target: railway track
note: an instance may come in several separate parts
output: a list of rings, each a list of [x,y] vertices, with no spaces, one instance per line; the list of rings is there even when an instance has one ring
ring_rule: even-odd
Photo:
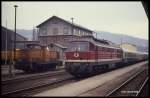
[[[61,72],[59,73],[58,73],[39,75],[28,76],[28,79],[27,77],[16,79],[7,80],[6,82],[6,80],[2,82],[2,95],[5,96],[20,96],[24,95],[24,93],[32,91],[36,89],[37,89],[47,86],[55,84],[62,82],[63,84],[63,82],[68,80],[72,80],[73,78],[72,76],[65,72]]]
[[[148,83],[148,81],[149,77],[147,77],[139,90],[139,92],[135,95],[138,96],[143,96],[143,92],[145,91],[144,88],[144,86],[145,88]],[[148,91],[147,90],[147,92],[148,92]],[[145,95],[144,94],[144,96],[145,96]]]
[[[40,73],[28,74],[24,74],[20,76],[13,77],[13,78],[2,79],[2,84],[6,84],[11,83],[25,81],[31,79],[31,80],[34,79],[48,76],[52,76],[64,73],[65,71],[66,70],[62,70],[60,71],[48,72]]]
[[[31,76],[41,75],[39,76],[46,74],[51,74],[58,73],[62,71],[66,71],[62,68],[59,68],[59,69],[42,72],[41,72],[31,73],[33,72],[28,73],[24,72],[24,71],[16,73],[13,72],[14,76],[10,76],[9,74],[5,74],[3,75],[2,73],[2,82],[8,81],[9,80],[13,80],[14,79],[15,80],[21,78],[27,78]],[[9,70],[7,67],[7,72]],[[3,72],[3,67],[2,70]],[[15,70],[14,68],[13,70]],[[20,70],[19,69],[19,71],[20,71]]]
[[[109,97],[108,96],[110,97],[117,96],[139,96],[139,95],[141,92],[143,88],[147,82],[149,78],[148,77],[148,70],[145,69],[143,70],[139,72],[138,72],[131,77],[120,85],[120,86],[114,89],[105,96]]]
[[[144,97],[148,96],[148,91],[149,93],[148,88],[148,83],[149,77],[147,77],[144,82],[139,91],[139,94],[138,92],[136,96]]]
[[[16,79],[12,79],[6,80],[2,82],[2,95],[5,96],[31,96],[31,95],[33,91],[33,96],[36,92],[37,91],[38,93],[43,90],[40,88],[48,88],[48,85],[51,89],[53,86],[54,85],[56,85],[57,88],[59,85],[62,85],[70,83],[75,80],[72,76],[67,73],[63,71],[59,71],[61,72],[47,73],[41,74],[28,76]],[[140,72],[133,76],[129,80],[128,79],[124,85],[128,84],[128,82],[129,82],[141,74],[143,75],[144,74],[142,73],[147,74],[147,71],[144,70]],[[116,96],[113,92],[118,92],[120,91],[116,89],[114,90],[106,96]],[[144,85],[143,83],[143,87],[141,86],[140,86],[141,88],[141,92],[144,86],[147,82],[146,81]],[[123,86],[118,89],[120,89],[124,86],[122,85]],[[118,94],[117,94],[117,96],[121,96]]]

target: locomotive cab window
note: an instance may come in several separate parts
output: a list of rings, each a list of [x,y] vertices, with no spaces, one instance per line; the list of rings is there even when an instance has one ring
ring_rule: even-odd
[[[87,42],[71,42],[67,50],[68,51],[89,51],[89,43]]]

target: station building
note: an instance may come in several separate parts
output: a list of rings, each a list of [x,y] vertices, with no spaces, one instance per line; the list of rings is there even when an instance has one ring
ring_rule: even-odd
[[[70,22],[56,16],[53,16],[51,17],[47,20],[37,26],[38,36],[38,41],[40,41],[40,43],[46,45],[50,43],[54,43],[62,45],[67,47],[68,45],[68,41],[69,41],[75,38],[79,38],[80,36],[80,38],[84,36],[93,36],[93,31],[86,28]]]

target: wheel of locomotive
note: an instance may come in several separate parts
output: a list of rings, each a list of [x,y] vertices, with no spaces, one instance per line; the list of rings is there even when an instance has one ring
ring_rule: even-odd
[[[88,64],[85,69],[87,77],[88,76],[95,74],[94,68],[93,67],[95,66]]]
[[[57,67],[58,63],[57,61],[52,61],[48,63],[47,68],[49,70],[56,70],[56,65]]]
[[[100,67],[98,65],[94,65],[93,68],[95,74],[102,72],[101,71]]]
[[[65,68],[67,71],[68,72],[73,75],[75,75],[78,69],[79,69],[79,65],[73,65],[72,63],[68,65],[67,64]]]

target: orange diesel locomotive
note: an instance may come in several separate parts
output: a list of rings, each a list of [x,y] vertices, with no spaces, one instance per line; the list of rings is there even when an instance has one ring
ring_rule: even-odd
[[[55,69],[57,65],[58,65],[62,62],[58,61],[59,58],[58,53],[57,51],[50,51],[48,46],[43,46],[36,44],[28,44],[27,47],[27,49],[20,50],[21,53],[22,51],[22,53],[21,57],[16,60],[15,68],[18,69],[23,70],[27,72],[34,72],[41,71],[45,71],[53,69]]]

